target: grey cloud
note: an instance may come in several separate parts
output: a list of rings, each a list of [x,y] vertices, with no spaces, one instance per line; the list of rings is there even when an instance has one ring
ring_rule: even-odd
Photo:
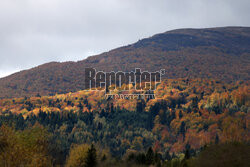
[[[250,6],[250,0],[244,0],[176,0],[175,1],[165,0],[67,0],[0,0],[0,77],[15,71],[28,68],[51,61],[71,61],[81,60],[91,55],[100,53],[117,47],[135,42],[140,39],[158,33],[173,29],[190,27],[195,28],[226,26],[249,26],[250,22],[249,18],[250,14],[249,10]]]

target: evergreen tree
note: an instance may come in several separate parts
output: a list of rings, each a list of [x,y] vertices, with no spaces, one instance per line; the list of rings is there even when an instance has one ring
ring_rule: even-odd
[[[219,144],[219,137],[217,133],[215,139],[215,144]]]
[[[80,110],[83,110],[83,106],[81,102],[79,102],[78,106]]]
[[[113,103],[111,103],[110,112],[113,113],[114,112],[114,108]]]
[[[146,164],[149,165],[153,164],[154,160],[154,153],[151,147],[150,146],[146,154]]]
[[[137,102],[136,109],[137,112],[143,112],[145,108],[145,102],[142,98],[142,100],[140,100]]]
[[[183,121],[182,120],[181,125],[179,130],[179,134],[182,134],[183,136],[183,141],[185,138],[185,133],[186,131],[185,126],[185,122]]]
[[[197,96],[196,97],[192,99],[192,105],[191,103],[192,109],[198,109],[198,104],[199,100]]]
[[[97,165],[97,159],[96,150],[93,144],[92,144],[90,149],[88,149],[87,155],[85,163],[85,167],[96,167]]]
[[[190,148],[191,148],[189,144],[186,144],[185,149],[186,147],[185,154],[185,159],[190,159],[191,155],[190,152]]]
[[[184,116],[183,115],[182,111],[179,111],[179,117],[180,119]]]

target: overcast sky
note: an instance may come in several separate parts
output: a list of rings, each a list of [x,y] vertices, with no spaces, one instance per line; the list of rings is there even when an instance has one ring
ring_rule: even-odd
[[[227,26],[250,26],[250,0],[150,0],[0,0],[0,78],[14,72],[33,67],[51,61],[75,61],[82,60],[89,56],[101,53],[115,48],[121,46],[136,42],[140,39],[151,36],[155,34],[178,28],[197,28]]]

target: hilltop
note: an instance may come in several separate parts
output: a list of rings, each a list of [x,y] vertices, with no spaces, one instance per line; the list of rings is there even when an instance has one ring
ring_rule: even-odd
[[[84,69],[87,67],[94,67],[99,70],[108,71],[130,71],[136,68],[142,68],[142,70],[155,71],[162,69],[166,69],[166,74],[164,77],[169,79],[184,78],[208,78],[217,79],[228,82],[232,82],[240,80],[249,80],[250,62],[250,27],[222,27],[220,28],[194,29],[181,29],[169,31],[155,35],[149,38],[143,39],[133,44],[122,47],[76,62],[66,62],[62,63],[56,62],[47,63],[31,69],[22,71],[0,79],[0,98],[7,98],[29,96],[34,96],[39,93],[41,95],[51,95],[59,93],[75,92],[84,89]]]

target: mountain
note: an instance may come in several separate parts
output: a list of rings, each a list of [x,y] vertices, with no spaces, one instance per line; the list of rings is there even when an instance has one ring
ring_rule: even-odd
[[[37,94],[44,95],[59,93],[74,92],[78,90],[84,89],[84,70],[88,67],[93,67],[98,70],[109,71],[130,71],[136,68],[142,68],[142,70],[157,71],[161,69],[165,69],[166,73],[164,77],[169,78],[213,78],[222,80],[227,82],[231,82],[241,80],[249,80],[250,66],[250,27],[223,27],[219,28],[195,29],[178,29],[155,35],[149,38],[143,39],[133,44],[115,49],[98,55],[89,57],[84,60],[76,62],[66,62],[62,63],[54,62],[49,63],[27,70],[22,71],[0,79],[0,98],[6,98],[26,96],[33,96]]]

